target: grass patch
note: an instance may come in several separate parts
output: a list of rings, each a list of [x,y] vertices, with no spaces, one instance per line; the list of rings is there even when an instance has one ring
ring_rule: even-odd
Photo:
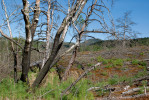
[[[105,71],[101,73],[101,75],[106,76],[109,74]]]
[[[134,65],[138,65],[139,64],[139,60],[135,59],[133,60],[132,61],[133,66]]]
[[[116,67],[119,66],[123,66],[124,60],[126,59],[114,59],[116,58],[109,59],[105,59],[100,56],[98,56],[97,59],[98,62],[102,62],[103,65],[106,65],[106,68]]]
[[[67,88],[74,80],[75,79],[71,78],[66,81],[60,83],[60,82],[57,75],[52,76],[52,75],[49,77],[47,78],[53,77],[53,80],[49,80],[51,81],[47,83],[46,86],[41,87],[36,89],[35,93],[28,93],[26,90],[30,87],[24,83],[20,81],[16,84],[14,82],[12,78],[8,78],[4,79],[0,82],[0,99],[4,99],[9,98],[11,100],[11,99],[16,100],[27,100],[25,99],[34,100],[39,99],[41,96],[41,99],[48,100],[60,100],[61,97],[60,96],[61,92]],[[90,87],[89,84],[90,84],[88,80],[84,79],[82,79],[70,90],[70,94],[68,95],[63,96],[63,100],[72,100],[70,99],[77,100],[84,100],[88,99],[90,100],[94,100],[94,98],[93,94],[89,91],[86,90]],[[50,91],[52,92],[49,92]],[[48,94],[45,94],[46,93]]]
[[[141,61],[140,60],[139,65],[144,66],[148,65],[147,64],[145,61]]]

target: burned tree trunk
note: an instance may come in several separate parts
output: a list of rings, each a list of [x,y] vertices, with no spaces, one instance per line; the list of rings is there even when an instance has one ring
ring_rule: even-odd
[[[67,68],[66,69],[62,79],[63,81],[67,79],[67,76],[69,71],[71,67],[71,65],[72,67],[75,60],[77,53],[78,47],[76,47],[73,52],[72,56],[70,60]]]
[[[86,16],[86,20],[85,18],[83,25],[82,23],[82,27],[79,27],[82,29],[80,31],[78,30],[74,23],[73,24],[78,33],[79,36],[77,40],[77,41],[79,45],[83,34],[83,30],[84,32],[86,25],[87,27],[87,22],[89,18],[91,15],[96,3],[98,2],[96,0],[93,6],[91,6],[91,8],[89,12],[88,16]],[[78,46],[76,47],[75,48],[72,55],[71,59],[70,59],[68,67],[66,69],[63,77],[62,80],[66,80],[67,76],[67,75],[75,60],[77,54]]]
[[[32,43],[34,35],[38,22],[40,11],[40,7],[39,9],[40,4],[40,0],[36,0],[36,2],[34,12],[34,16],[32,22],[32,24],[30,24],[29,15],[29,5],[27,0],[22,0],[23,4],[23,8],[22,11],[25,23],[25,27],[26,39],[23,53],[22,64],[22,69],[21,80],[24,82],[29,82],[28,79],[28,74],[30,62],[31,50]]]
[[[33,84],[32,86],[33,88],[39,85],[42,81],[46,75],[48,73],[49,69],[53,67],[53,63],[58,53],[61,48],[62,45],[67,31],[70,24],[71,20],[76,20],[84,7],[86,3],[86,0],[79,0],[81,1],[77,1],[74,7],[64,19],[60,27],[57,32],[55,37],[53,46],[50,57],[49,58],[42,69],[41,70],[36,78],[36,79]]]
[[[14,44],[11,40],[11,49],[13,54],[14,64],[14,81],[17,82],[17,63],[18,65],[17,58],[17,52],[16,54]],[[3,5],[4,7],[5,15],[7,20],[7,24],[9,31],[10,35],[10,39],[13,39],[12,32],[10,25],[9,16],[8,18],[7,10],[5,5],[4,0],[2,0]]]

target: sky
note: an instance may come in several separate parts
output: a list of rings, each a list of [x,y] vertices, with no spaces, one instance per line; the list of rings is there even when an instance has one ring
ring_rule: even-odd
[[[112,14],[115,19],[120,17],[122,16],[124,12],[128,11],[132,11],[131,16],[132,22],[133,20],[136,24],[133,28],[134,31],[137,31],[141,33],[139,36],[140,37],[149,37],[149,0],[116,0],[114,3],[112,10]]]
[[[114,0],[114,3],[112,7],[110,8],[112,16],[113,16],[114,20],[115,23],[116,21],[116,19],[123,16],[124,12],[128,11],[132,11],[131,16],[132,22],[133,20],[136,24],[137,23],[134,27],[133,25],[133,30],[138,32],[141,33],[138,37],[138,38],[149,37],[149,0]],[[12,3],[14,3],[13,1],[18,4],[22,4],[22,0],[5,0],[6,4],[8,9],[10,10],[13,8],[11,7],[10,7]],[[94,34],[91,36],[93,36],[100,39],[107,39],[107,36],[109,35],[101,34]],[[66,36],[66,41],[69,41],[71,39],[72,33]],[[67,1],[69,0],[60,0],[61,4],[65,6]],[[0,14],[2,13],[1,6],[0,4]],[[2,24],[1,21],[1,16],[0,19],[0,25]],[[14,34],[14,37],[18,35],[19,34]],[[13,28],[15,28],[14,25],[12,25],[12,27]],[[29,0],[31,2],[35,0]],[[93,0],[89,0],[90,3]],[[64,17],[62,14],[62,18]],[[95,25],[92,26],[95,27]],[[62,2],[63,1],[65,2]]]
[[[132,30],[140,33],[142,33],[137,36],[139,38],[149,37],[149,0],[114,0],[114,3],[110,9],[112,16],[114,19],[114,23],[116,23],[116,19],[121,17],[123,16],[125,12],[130,11],[131,11],[131,15],[130,16],[131,20],[135,22],[137,24],[132,27]],[[106,40],[108,36],[108,34],[90,34],[93,36],[99,39]],[[93,27],[97,26],[93,24],[93,26],[91,27]],[[67,36],[69,37],[65,37],[69,39],[71,37]]]
[[[116,23],[116,19],[121,17],[123,16],[125,12],[130,11],[131,11],[131,15],[130,16],[131,20],[135,22],[137,24],[133,26],[132,29],[132,30],[140,33],[142,33],[138,35],[138,38],[149,37],[149,0],[114,0],[114,3],[112,7],[110,8],[111,12],[112,15],[114,19],[114,23]],[[108,35],[103,34],[99,34],[98,37],[99,39],[103,39],[103,40],[107,39],[107,37]],[[97,37],[97,35],[95,34],[91,36]]]

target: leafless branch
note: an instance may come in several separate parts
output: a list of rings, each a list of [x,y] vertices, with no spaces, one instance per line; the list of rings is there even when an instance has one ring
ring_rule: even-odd
[[[2,30],[0,28],[0,31],[1,35],[8,39],[9,40],[14,43],[22,49],[23,49],[23,47],[12,39],[8,36],[4,34]]]
[[[78,77],[80,78],[78,78],[68,87],[63,91],[62,90],[61,97],[69,90],[80,80],[84,77],[87,73],[96,68],[96,67],[101,65],[101,63],[98,63],[96,64],[90,68],[88,69],[83,73]]]

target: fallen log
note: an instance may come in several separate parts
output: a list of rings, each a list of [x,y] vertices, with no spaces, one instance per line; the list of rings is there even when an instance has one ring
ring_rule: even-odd
[[[122,92],[122,95],[125,95],[130,94],[134,92],[136,92],[142,89],[140,88],[132,88],[134,89],[130,89],[124,92]],[[149,87],[146,87],[147,90]]]
[[[119,99],[138,99],[138,100],[141,99],[141,100],[148,100],[149,99],[149,93],[145,94],[132,95],[132,96],[124,96],[124,97],[121,97]],[[141,98],[146,98],[146,99],[141,99]],[[148,98],[148,99],[147,98]]]
[[[74,86],[75,86],[76,83],[80,80],[86,75],[87,75],[87,73],[96,68],[96,67],[101,65],[101,63],[97,63],[97,64],[86,70],[85,72],[81,74],[79,78],[75,80],[72,84],[63,91],[62,90],[61,97],[70,89]]]
[[[137,82],[145,80],[149,80],[149,75],[142,77],[134,80],[133,82]]]
[[[89,91],[95,90],[95,91],[100,89],[103,90],[113,91],[117,88],[114,87],[111,87],[110,89],[110,87],[105,89],[100,87],[92,87],[86,90]]]

